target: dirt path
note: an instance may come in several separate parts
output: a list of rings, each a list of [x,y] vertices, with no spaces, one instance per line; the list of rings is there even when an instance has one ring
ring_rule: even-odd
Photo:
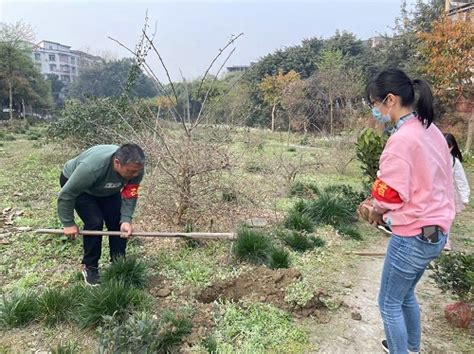
[[[311,324],[311,340],[314,349],[311,353],[384,353],[380,343],[384,337],[383,326],[380,316],[377,301],[380,277],[385,257],[361,257],[355,266],[336,280],[347,288],[342,299],[346,305],[333,314],[327,324]],[[417,288],[417,294],[422,313],[422,347],[423,351],[450,352],[466,351],[473,339],[473,331],[452,328],[443,317],[443,312],[444,305],[454,302],[438,290],[432,280],[425,273]],[[389,237],[382,237],[366,252],[385,252]]]

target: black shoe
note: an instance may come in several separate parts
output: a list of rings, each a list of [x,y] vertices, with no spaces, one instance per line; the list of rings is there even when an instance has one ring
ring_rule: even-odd
[[[381,343],[383,348],[385,352],[389,353],[388,343],[387,340],[384,339]]]
[[[84,266],[82,272],[86,285],[93,286],[98,286],[100,283],[100,279],[99,272],[98,268]]]

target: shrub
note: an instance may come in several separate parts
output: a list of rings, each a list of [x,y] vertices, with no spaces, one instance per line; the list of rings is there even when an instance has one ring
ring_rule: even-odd
[[[376,179],[376,174],[379,167],[379,160],[387,139],[381,136],[372,129],[368,128],[363,130],[356,143],[356,155],[361,165],[362,172],[366,179],[366,186],[369,187],[372,182]]]
[[[115,261],[111,266],[104,271],[101,277],[102,282],[106,284],[110,282],[120,282],[125,286],[139,288],[144,288],[146,284],[147,278],[147,274],[146,267],[145,263],[136,259],[137,258],[120,258]]]
[[[259,264],[264,263],[267,259],[267,253],[271,250],[272,244],[270,238],[266,235],[260,232],[253,230],[249,228],[243,228],[239,230],[237,239],[234,245],[234,252],[236,256],[240,259],[248,261],[252,263]]]
[[[434,279],[439,288],[444,292],[448,291],[460,299],[468,302],[474,300],[474,255],[461,252],[455,252],[453,253],[444,253],[437,259],[429,267],[433,272],[430,276]]]
[[[268,266],[273,269],[285,268],[289,268],[290,262],[289,258],[289,254],[286,250],[278,248],[275,248],[270,251],[269,255]]]
[[[12,294],[8,297],[4,295],[0,307],[0,327],[7,328],[11,328],[25,326],[38,318],[38,304],[35,293],[30,292],[20,292]]]

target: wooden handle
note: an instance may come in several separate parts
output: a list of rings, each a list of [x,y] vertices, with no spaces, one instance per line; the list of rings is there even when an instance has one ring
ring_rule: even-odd
[[[204,233],[192,232],[188,233],[180,232],[146,232],[136,231],[132,233],[132,236],[149,237],[160,237],[181,238],[204,239],[224,239],[235,240],[235,233]],[[88,236],[120,236],[122,232],[118,231],[103,231],[83,230],[79,230],[79,235]],[[63,230],[59,229],[39,229],[34,232],[40,234],[49,234],[64,235]]]

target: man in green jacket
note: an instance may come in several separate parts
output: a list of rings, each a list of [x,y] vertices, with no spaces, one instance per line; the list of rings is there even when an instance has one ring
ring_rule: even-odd
[[[104,223],[109,231],[122,231],[122,237],[109,237],[110,255],[111,262],[125,255],[127,240],[132,233],[132,219],[138,196],[138,189],[144,173],[145,156],[143,151],[137,144],[126,144],[120,147],[113,145],[97,145],[83,152],[76,157],[66,162],[60,177],[61,190],[58,197],[58,215],[64,227],[64,234],[74,239],[79,231],[74,219],[74,208],[84,224],[84,230],[103,230]],[[88,285],[97,285],[99,281],[98,263],[101,255],[102,236],[84,236],[83,241],[84,254],[82,262],[84,279]]]

